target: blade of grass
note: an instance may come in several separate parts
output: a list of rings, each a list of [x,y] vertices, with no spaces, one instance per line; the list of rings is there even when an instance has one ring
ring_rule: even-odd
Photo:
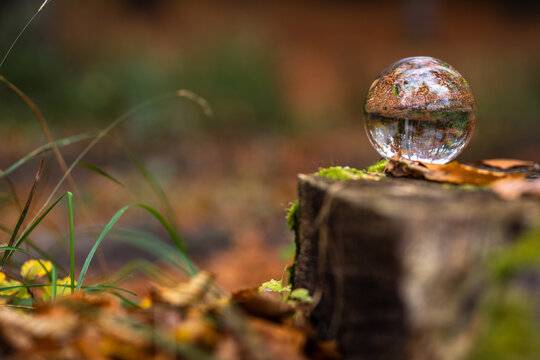
[[[138,248],[148,252],[154,255],[161,260],[166,261],[172,265],[185,271],[183,267],[184,263],[184,259],[175,248],[165,243],[159,238],[151,234],[138,230],[121,229],[121,230],[115,230],[117,237],[115,240],[127,243]]]
[[[29,247],[35,251],[40,255],[51,262],[53,264],[66,275],[68,274],[68,271],[60,264],[50,255],[45,251],[36,245],[29,238],[25,238],[25,242]]]
[[[25,241],[25,242],[29,247],[35,251],[40,255],[50,261],[57,266],[57,268],[61,270],[63,273],[68,274],[68,272],[51,256],[46,252],[33,243],[28,237]],[[0,225],[0,231],[2,231],[10,235],[12,234],[11,230],[6,227],[2,225]],[[5,250],[23,251],[18,248],[14,247],[12,248],[6,248]]]
[[[92,259],[98,247],[104,238],[110,230],[119,219],[122,215],[130,206],[129,204],[118,211],[107,224],[99,236],[93,247],[91,249],[89,253],[81,270],[79,278],[76,286],[76,290],[80,290]]]
[[[172,254],[174,259],[181,259],[183,263],[188,266],[188,273],[191,275],[198,273],[193,264],[187,255],[187,253],[184,249],[183,243],[179,236],[173,228],[159,212],[153,208],[145,204],[134,204],[133,206],[139,207],[147,211],[157,219],[167,231],[174,243],[177,249],[176,250],[162,242],[145,243],[139,243],[131,242],[137,246],[142,247],[146,245],[146,249],[151,252],[154,252],[156,245],[153,247],[154,244],[159,244],[166,250],[157,255],[166,258],[170,258]],[[127,238],[125,240],[127,241],[132,240]]]
[[[30,234],[48,214],[59,202],[66,194],[64,193],[40,215],[40,216],[33,220],[27,229],[17,240],[14,245],[15,248],[19,248],[20,245],[27,239]],[[4,257],[8,257],[4,260],[7,261],[13,252],[10,251],[5,253]]]
[[[177,279],[170,276],[164,272],[162,268],[149,261],[139,259],[131,261],[118,270],[115,275],[107,279],[103,284],[115,284],[119,283],[132,275],[137,272],[139,272],[159,282],[177,283]],[[155,241],[159,241],[161,240],[154,237]],[[117,231],[119,229],[114,229]]]
[[[173,209],[164,190],[152,173],[140,158],[136,156],[134,152],[120,139],[110,134],[110,137],[117,146],[123,151],[146,181],[154,192],[161,203],[166,212],[168,220],[169,220],[174,228],[177,229],[179,228],[176,223],[174,210]]]
[[[5,170],[0,172],[0,179],[5,177],[32,159],[37,155],[52,150],[53,144],[48,143],[33,150],[18,160],[12,165]],[[94,131],[84,133],[77,135],[61,139],[54,142],[54,146],[61,148],[78,142],[92,138],[96,136],[98,132]]]
[[[18,196],[15,190],[14,184],[12,182],[7,176],[6,178],[0,169],[0,178],[3,178],[6,183],[7,183],[10,193],[11,196],[15,204],[19,211],[22,211],[22,207]]]
[[[73,169],[82,158],[105,136],[113,129],[132,115],[137,112],[145,108],[156,104],[163,101],[178,97],[187,97],[187,95],[181,91],[178,91],[173,93],[169,93],[152,98],[136,106],[123,114],[110,123],[107,127],[100,131],[97,135],[91,142],[91,143],[84,148],[67,170],[54,188],[45,202],[31,221],[33,223],[47,207],[52,200],[56,195],[56,193]]]
[[[73,294],[75,289],[74,279],[75,275],[75,265],[74,242],[74,227],[73,204],[73,196],[71,192],[67,192],[68,199],[69,221],[69,231],[70,253],[70,278],[71,294]]]
[[[134,308],[140,308],[140,306],[132,301],[128,299],[124,296],[116,292],[112,291],[96,290],[99,291],[106,292],[116,297],[117,297],[128,305]]]
[[[103,170],[91,164],[81,161],[80,160],[77,164],[84,167],[106,178],[119,185],[123,187],[125,185],[124,184]]]
[[[53,0],[45,0],[40,7],[24,26],[18,34],[6,52],[0,63],[0,68],[2,67],[12,50],[23,34],[29,26],[34,20],[37,16],[44,8],[47,4],[51,2]]]
[[[161,214],[151,207],[144,204],[131,204],[123,207],[116,213],[106,225],[93,246],[90,251],[81,270],[76,288],[77,291],[82,287],[83,281],[93,257],[97,249],[105,237],[124,213],[131,207],[138,207],[147,211],[155,217],[165,228],[169,233],[173,241],[178,248],[180,257],[183,259],[188,268],[188,273],[193,276],[197,271],[189,258],[183,249],[181,241],[178,235],[174,231],[170,225]]]
[[[119,287],[112,285],[96,285],[94,286],[89,286],[83,287],[83,289],[88,291],[99,290],[116,290],[127,293],[134,296],[138,296],[135,292]]]
[[[52,300],[55,300],[56,298],[57,278],[57,270],[55,265],[53,263],[52,270],[52,277],[51,281],[52,285],[52,295],[51,293]]]
[[[23,100],[32,111],[48,141],[51,147],[61,169],[64,174],[64,178],[66,179],[78,202],[80,204],[83,216],[88,224],[89,226],[91,223],[90,218],[86,211],[77,187],[68,169],[67,165],[58,147],[55,146],[55,142],[51,132],[39,108],[25,93],[3,76],[0,74],[0,81],[3,82]]]
[[[105,128],[98,132],[90,144],[85,147],[73,162],[58,182],[42,206],[37,213],[32,222],[44,211],[55,196],[59,188],[71,173],[73,169],[90,150],[105,136],[115,127],[129,117],[140,110],[162,101],[169,99],[174,98],[176,94],[167,94],[150,99],[134,107],[117,118]]]
[[[8,247],[19,247],[15,245],[16,241],[17,235],[20,229],[27,214],[39,181],[43,169],[44,161],[44,156],[42,156],[41,162],[38,170],[35,176],[34,182],[31,189],[29,194],[25,205],[20,215],[12,233],[10,239],[8,243]],[[0,263],[0,270],[1,270],[12,252],[10,251],[5,253]]]
[[[144,204],[137,204],[135,205],[146,210],[156,218],[162,225],[167,231],[169,235],[178,249],[182,253],[186,253],[185,246],[184,248],[183,242],[180,238],[178,234],[161,214],[155,209],[148,205]]]
[[[13,247],[9,247],[5,246],[7,247],[0,247],[0,251],[8,251],[8,250],[22,253],[31,257],[33,257],[33,255],[26,251],[18,248]]]

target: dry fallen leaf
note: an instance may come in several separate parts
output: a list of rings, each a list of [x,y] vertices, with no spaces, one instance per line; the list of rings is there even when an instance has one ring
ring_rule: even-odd
[[[515,159],[488,159],[479,161],[480,164],[499,169],[506,170],[517,167],[530,167],[537,166],[536,162],[531,161]]]
[[[278,294],[270,292],[259,292],[257,288],[251,288],[238,291],[232,294],[232,299],[245,311],[249,314],[272,320],[280,320],[295,313],[294,308],[280,299]]]
[[[417,162],[404,159],[398,159],[394,158],[389,160],[384,170],[397,177],[408,176],[416,177],[438,182],[443,182],[457,184],[484,185],[489,185],[504,179],[509,179],[520,180],[525,179],[525,175],[517,173],[508,174],[503,172],[480,169],[467,165],[461,164],[455,161],[445,164],[433,164]]]

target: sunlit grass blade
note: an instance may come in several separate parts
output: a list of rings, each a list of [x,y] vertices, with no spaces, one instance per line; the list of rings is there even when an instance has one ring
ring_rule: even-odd
[[[124,186],[124,184],[103,170],[91,164],[81,161],[80,160],[77,164],[84,167],[104,177],[121,186]]]
[[[43,169],[44,161],[44,156],[42,156],[41,162],[38,170],[35,177],[34,182],[28,196],[27,200],[23,209],[14,228],[7,246],[10,247],[19,247],[16,245],[14,246],[19,231],[25,219],[27,214],[39,181]],[[13,251],[9,251],[4,253],[4,255],[0,263],[0,270],[2,268],[12,252]]]
[[[53,145],[60,148],[85,140],[93,138],[97,135],[97,131],[93,131],[65,138],[56,141],[52,144],[48,143],[37,148],[33,150],[27,154],[3,171],[0,171],[0,179],[5,177],[26,163],[31,160],[36,156],[44,152],[50,151],[52,149]]]
[[[73,294],[75,289],[74,279],[75,275],[75,264],[74,241],[74,226],[73,203],[73,196],[71,192],[67,192],[68,199],[69,221],[69,232],[70,254],[70,280],[71,294]]]

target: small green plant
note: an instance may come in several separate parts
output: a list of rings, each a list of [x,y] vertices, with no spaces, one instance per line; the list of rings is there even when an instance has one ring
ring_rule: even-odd
[[[309,294],[308,290],[304,288],[300,288],[292,289],[291,284],[283,285],[283,279],[279,280],[271,279],[271,280],[262,284],[259,288],[259,292],[269,291],[274,292],[279,294],[282,300],[292,305],[295,305],[301,303],[311,303],[313,299]]]

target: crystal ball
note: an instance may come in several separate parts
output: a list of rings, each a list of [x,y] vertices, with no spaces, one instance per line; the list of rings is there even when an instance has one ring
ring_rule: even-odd
[[[364,106],[365,126],[370,142],[383,158],[390,158],[396,155],[415,161],[443,164],[453,160],[469,142],[474,130],[477,116],[475,100],[468,83],[458,71],[444,61],[430,57],[410,57],[398,61],[381,72],[371,85]]]

